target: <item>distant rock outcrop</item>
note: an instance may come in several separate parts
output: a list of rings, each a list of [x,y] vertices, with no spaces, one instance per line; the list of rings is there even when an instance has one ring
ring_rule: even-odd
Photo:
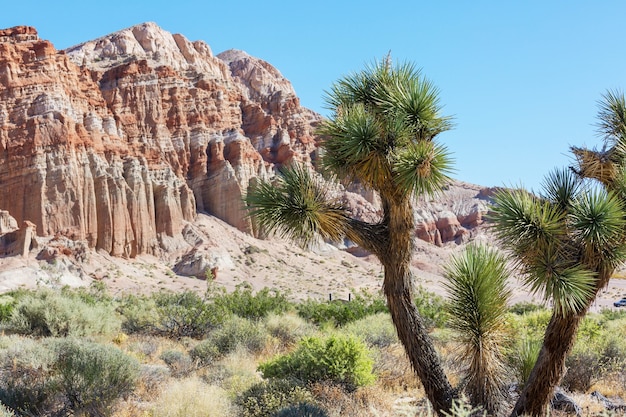
[[[191,42],[181,35],[172,35],[152,23],[146,23],[58,52],[50,42],[38,38],[36,30],[27,26],[0,30],[0,209],[7,211],[20,224],[26,220],[33,222],[41,236],[61,235],[87,242],[90,247],[103,250],[114,256],[133,257],[141,253],[154,254],[171,249],[172,238],[179,237],[185,223],[193,219],[197,210],[208,212],[245,231],[251,230],[241,204],[251,178],[270,176],[273,164],[285,163],[293,158],[306,161],[314,150],[313,126],[321,117],[301,107],[290,83],[268,64],[239,52],[226,52],[223,59],[215,57],[207,44],[201,41]]]

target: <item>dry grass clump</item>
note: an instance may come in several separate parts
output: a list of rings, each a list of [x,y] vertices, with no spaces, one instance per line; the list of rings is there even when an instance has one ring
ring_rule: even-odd
[[[281,314],[271,313],[264,320],[266,331],[276,340],[270,344],[282,350],[292,347],[303,337],[314,334],[317,330],[314,325],[294,313],[285,313]]]
[[[172,381],[157,400],[151,410],[150,415],[154,417],[227,417],[236,415],[234,407],[230,400],[227,392],[223,388],[213,385],[205,384],[199,377],[193,377]]]
[[[365,417],[369,416],[376,417],[383,415],[389,415],[393,411],[394,405],[393,399],[378,387],[374,386],[364,387],[360,388],[353,392],[346,392],[344,388],[340,385],[334,384],[327,382],[319,382],[311,385],[310,390],[316,401],[324,407],[327,411],[329,416],[356,417]]]
[[[258,359],[244,348],[240,347],[224,357],[209,368],[203,369],[199,373],[208,384],[213,385],[218,385],[228,392],[232,398],[262,380],[261,379],[257,370]]]
[[[423,391],[421,383],[417,379],[409,361],[403,348],[400,344],[395,344],[381,349],[376,353],[374,363],[374,372],[377,376],[377,382],[376,387],[390,393],[403,393],[410,392],[414,395],[423,395]]]

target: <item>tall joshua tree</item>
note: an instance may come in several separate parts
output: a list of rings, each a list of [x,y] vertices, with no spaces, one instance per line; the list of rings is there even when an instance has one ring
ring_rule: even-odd
[[[413,302],[410,263],[413,247],[414,225],[413,202],[415,196],[435,193],[447,184],[452,162],[447,149],[434,140],[439,134],[451,128],[451,118],[442,115],[437,89],[411,64],[392,66],[389,58],[362,71],[343,78],[333,85],[325,100],[334,113],[321,125],[323,168],[343,181],[359,183],[376,191],[382,203],[382,217],[377,223],[370,223],[354,219],[340,203],[332,199],[324,185],[303,167],[286,168],[274,184],[261,182],[248,193],[247,200],[252,215],[260,227],[297,240],[306,244],[318,237],[335,240],[346,237],[376,255],[384,267],[383,288],[397,333],[434,409],[440,414],[451,409],[454,392],[445,374],[423,321]]]
[[[549,402],[565,371],[565,360],[574,343],[577,330],[599,290],[606,286],[616,267],[626,259],[626,228],[625,195],[626,105],[623,95],[608,93],[600,104],[600,130],[606,137],[605,147],[600,151],[572,147],[578,165],[570,170],[555,171],[546,178],[544,195],[536,196],[523,190],[509,190],[497,194],[494,221],[496,235],[503,246],[510,250],[531,289],[542,294],[554,304],[553,314],[544,334],[543,344],[534,367],[512,412],[512,416],[526,415],[539,416],[546,414]]]

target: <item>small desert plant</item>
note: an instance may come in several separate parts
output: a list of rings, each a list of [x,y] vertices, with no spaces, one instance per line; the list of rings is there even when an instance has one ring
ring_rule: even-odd
[[[327,380],[344,385],[349,388],[367,385],[374,381],[375,377],[372,371],[373,367],[373,361],[369,351],[363,342],[353,336],[348,336],[337,334],[325,338],[309,337],[302,339],[295,351],[284,355],[280,355],[258,366],[264,378],[292,378],[305,382],[323,381]]]
[[[68,292],[63,292],[42,288],[20,296],[13,309],[7,328],[17,333],[26,335],[63,337],[68,336],[81,336],[113,333],[118,331],[121,323],[111,304],[103,303],[97,303],[91,304],[86,302],[78,295]]]
[[[240,417],[270,417],[275,413],[286,407],[302,403],[314,403],[313,395],[305,388],[287,380],[272,380],[260,382],[254,385],[239,395],[236,401],[241,410]]]
[[[506,368],[504,364],[503,351],[505,336],[507,305],[511,293],[506,284],[509,275],[506,258],[495,250],[486,246],[471,244],[461,254],[452,257],[450,263],[446,266],[444,275],[446,279],[444,285],[449,295],[450,328],[454,330],[459,347],[457,357],[464,368],[465,377],[463,384],[472,405],[476,406],[481,405],[490,414],[497,416],[506,398],[505,385]]]
[[[322,408],[317,405],[309,403],[304,402],[296,405],[291,405],[281,409],[270,416],[272,417],[328,417],[328,413]]]
[[[208,365],[212,363],[222,355],[215,343],[212,339],[205,339],[194,346],[189,352],[190,357],[198,367],[203,367]]]
[[[0,296],[0,322],[6,321],[10,318],[16,301],[15,298],[9,295]]]
[[[227,315],[223,308],[212,303],[207,302],[194,292],[188,291],[179,293],[161,292],[154,295],[159,320],[157,329],[159,333],[172,338],[180,338],[185,337],[202,338],[211,330],[215,328],[222,323]]]
[[[271,313],[265,318],[264,323],[265,327],[269,334],[279,340],[283,346],[288,346],[292,345],[306,335],[310,335],[315,332],[316,327],[302,318],[292,313],[280,314]]]
[[[384,298],[372,296],[364,292],[356,295],[351,301],[324,301],[309,299],[301,303],[296,306],[299,315],[304,318],[316,324],[332,323],[337,326],[342,326],[348,323],[364,318],[366,316],[388,311]]]
[[[349,334],[352,334],[363,339],[368,344],[379,348],[388,346],[399,342],[395,328],[388,313],[381,312],[350,323],[344,327],[344,331]]]
[[[137,333],[152,334],[158,333],[159,321],[159,314],[155,299],[152,297],[142,295],[138,296],[132,295],[125,295],[121,300],[117,310],[122,315],[122,329],[129,334]]]
[[[55,352],[50,346],[50,341],[37,341],[25,339],[14,343],[6,349],[0,352],[0,402],[14,410],[25,415],[43,415],[47,412],[60,409],[62,405],[57,399],[60,388],[60,384],[54,368]]]
[[[519,385],[523,386],[528,379],[536,361],[539,355],[542,343],[541,339],[526,336],[519,340],[519,341],[512,349],[508,356],[508,360],[517,376]]]
[[[177,378],[181,377],[185,377],[189,375],[193,372],[194,368],[194,364],[190,356],[183,352],[176,350],[167,350],[161,353],[160,358],[169,367],[172,376]]]
[[[292,308],[292,304],[287,299],[285,295],[278,290],[265,288],[253,294],[252,287],[247,283],[237,285],[233,292],[229,293],[223,292],[217,293],[212,295],[212,300],[215,305],[222,308],[227,311],[240,317],[255,320],[265,317],[270,313],[280,314],[285,312]]]
[[[115,347],[72,339],[46,339],[39,341],[26,340],[14,344],[0,354],[0,401],[19,413],[26,415],[53,415],[57,413],[80,415],[101,416],[109,415],[117,399],[132,392],[139,373],[138,363]]]
[[[125,354],[116,347],[72,339],[65,339],[57,342],[55,347],[56,351],[55,371],[58,375],[60,386],[68,404],[68,408],[79,415],[84,414],[91,416],[109,416],[113,406],[119,398],[132,392],[138,379],[140,367],[137,361]]]
[[[525,302],[520,302],[516,303],[509,308],[510,312],[517,315],[521,315],[532,312],[545,309],[542,305],[531,302],[523,301]]]
[[[352,392],[347,392],[342,385],[334,384],[330,382],[318,382],[310,385],[309,389],[317,401],[318,404],[322,405],[329,416],[343,416],[374,417],[392,415],[397,416],[404,415],[402,416],[416,415],[408,412],[403,412],[394,407],[393,401],[388,394],[377,386],[362,387]]]
[[[161,388],[170,380],[171,372],[169,368],[163,365],[155,364],[143,364],[140,369],[137,392],[139,391],[146,396],[154,397],[159,393]]]
[[[567,370],[562,380],[561,385],[569,391],[587,392],[591,386],[595,383],[604,371],[600,365],[599,353],[589,349],[583,349],[579,348],[573,350],[566,360],[566,366]]]
[[[252,353],[258,353],[263,349],[267,340],[267,333],[263,327],[250,321],[250,320],[237,316],[233,316],[228,319],[218,328],[209,335],[209,339],[213,341],[220,354],[224,355],[234,351],[240,345]]]
[[[420,315],[424,321],[425,326],[429,329],[445,326],[448,318],[446,304],[444,299],[434,293],[427,290],[421,286],[418,286],[414,291],[414,302],[418,310]]]

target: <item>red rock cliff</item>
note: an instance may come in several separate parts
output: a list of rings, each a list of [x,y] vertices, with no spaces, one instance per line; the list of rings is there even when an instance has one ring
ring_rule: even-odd
[[[34,223],[40,235],[60,234],[87,241],[89,245],[119,257],[168,250],[172,238],[180,235],[185,222],[192,220],[197,210],[209,212],[242,230],[251,230],[240,201],[252,177],[269,175],[274,164],[282,164],[293,158],[306,161],[314,150],[312,129],[321,117],[301,107],[291,85],[269,64],[237,51],[229,51],[216,57],[205,42],[190,42],[181,35],[172,35],[152,23],[146,23],[58,52],[48,41],[40,40],[34,28],[20,27],[0,30],[0,209],[8,211],[20,224],[27,219]]]

